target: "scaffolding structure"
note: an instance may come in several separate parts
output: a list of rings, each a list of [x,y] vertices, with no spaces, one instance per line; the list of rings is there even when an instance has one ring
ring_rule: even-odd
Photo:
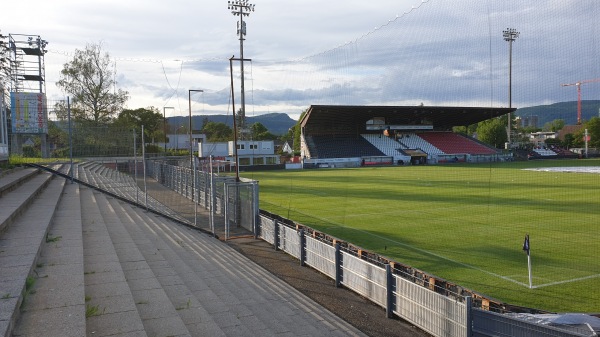
[[[9,34],[8,39],[10,70],[10,77],[11,87],[9,88],[11,92],[34,92],[45,93],[45,67],[44,56],[46,52],[47,41],[42,39],[39,35]]]
[[[12,34],[4,35],[0,34],[0,135],[0,161],[5,149],[10,148],[11,153],[21,154],[24,140],[34,137],[40,137],[40,149],[42,157],[47,157],[47,111],[40,111],[40,107],[45,107],[45,65],[44,56],[47,52],[46,47],[48,43],[38,35]],[[31,125],[34,115],[40,125],[36,128],[18,126],[15,111],[17,116],[23,117],[26,113],[25,120]],[[22,102],[25,110],[14,102]],[[23,100],[32,101],[32,105]],[[34,106],[38,110],[35,116]]]

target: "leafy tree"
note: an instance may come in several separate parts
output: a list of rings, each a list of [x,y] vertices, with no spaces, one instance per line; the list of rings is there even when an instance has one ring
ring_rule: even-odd
[[[209,122],[209,118],[205,116],[204,118],[203,116],[201,130],[205,128],[205,127]]]
[[[552,121],[545,123],[542,129],[544,130],[542,131],[547,131],[556,132],[562,129],[565,125],[565,121],[562,119],[556,119]]]
[[[115,126],[134,129],[141,131],[142,124],[144,127],[144,131],[146,139],[149,140],[153,138],[156,139],[164,140],[163,122],[163,116],[156,107],[149,107],[148,108],[128,109],[123,110],[118,116],[114,122]]]
[[[504,143],[507,141],[507,135],[505,125],[501,118],[495,118],[487,120],[478,123],[477,130],[478,139],[493,146],[497,148],[503,148]]]
[[[208,122],[201,131],[206,134],[208,142],[215,142],[228,141],[232,139],[233,133],[232,129],[224,123]]]
[[[122,109],[128,98],[128,92],[120,89],[115,92],[114,87],[115,83],[111,60],[108,53],[102,51],[102,44],[87,44],[84,50],[76,49],[73,59],[69,62],[64,64],[57,85],[67,94],[72,96],[71,112],[73,117],[78,120],[92,121],[97,124],[107,122]]]
[[[259,122],[255,122],[257,123],[253,123],[250,127],[251,136],[253,140],[274,140],[278,137],[269,132],[267,128],[261,123]]]
[[[584,127],[579,130],[574,136],[575,140],[574,139],[575,146],[580,147],[584,147],[585,145],[583,138],[585,134],[585,129],[587,129],[590,140],[588,143],[588,146],[594,148],[600,148],[600,117],[593,117],[588,121],[584,123]]]
[[[565,135],[562,144],[564,147],[569,148],[574,147],[575,140],[575,136],[572,134],[570,133]]]
[[[536,132],[542,131],[542,129],[533,127],[534,126],[526,126],[528,127],[519,128],[520,132],[524,134],[530,134]]]
[[[469,136],[473,135],[477,128],[477,124],[471,124],[473,125],[465,126],[457,126],[453,127],[453,131],[454,133],[458,133]]]
[[[47,140],[50,144],[54,144],[55,149],[52,154],[52,157],[67,157],[69,152],[68,153],[69,145],[68,132],[62,129],[57,126],[57,122],[52,121],[48,121],[48,138]]]

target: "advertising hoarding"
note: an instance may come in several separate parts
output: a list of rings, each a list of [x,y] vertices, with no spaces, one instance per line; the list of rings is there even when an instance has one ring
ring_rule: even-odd
[[[48,123],[47,104],[45,94],[41,93],[11,92],[11,109],[12,133],[30,134],[47,134],[48,130]]]

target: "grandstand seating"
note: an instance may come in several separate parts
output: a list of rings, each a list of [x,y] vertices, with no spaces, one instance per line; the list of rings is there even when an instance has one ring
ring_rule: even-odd
[[[385,154],[370,143],[365,138],[347,135],[320,135],[311,137],[318,152],[318,158],[347,158],[369,156],[385,156]],[[311,154],[313,153],[313,149],[310,148]]]
[[[406,160],[407,155],[402,151],[402,145],[396,141],[389,137],[385,136],[381,134],[362,134],[361,136],[378,149],[386,155],[394,157],[395,160],[400,159]],[[410,160],[410,158],[407,159]]]
[[[316,158],[340,158],[374,156],[388,156],[393,157],[394,161],[410,159],[405,150],[419,150],[429,155],[450,155],[459,154],[482,155],[496,155],[497,150],[473,139],[451,132],[422,132],[420,133],[404,133],[398,134],[396,139],[380,134],[363,134],[359,137],[348,135],[330,135],[306,136],[306,141],[311,157]]]
[[[426,153],[430,155],[444,154],[444,152],[438,148],[414,133],[410,133],[406,134],[402,134],[401,138],[398,139],[398,142],[404,146],[404,149],[419,149]]]
[[[541,156],[555,156],[558,154],[553,151],[549,149],[540,148],[538,149],[533,149],[533,151],[537,154]]]
[[[493,149],[461,135],[451,132],[428,132],[426,133],[420,133],[419,136],[426,141],[442,151],[446,154],[463,154],[463,153],[475,155],[489,155],[498,152]]]

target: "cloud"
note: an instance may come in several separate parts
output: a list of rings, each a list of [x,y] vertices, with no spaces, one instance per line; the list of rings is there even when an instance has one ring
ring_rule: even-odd
[[[598,62],[600,50],[600,1],[533,0],[511,1],[449,0],[381,0],[376,4],[356,0],[323,2],[316,0],[298,2],[263,0],[256,3],[256,11],[247,16],[247,34],[244,41],[244,57],[253,59],[245,68],[247,101],[257,113],[285,111],[293,115],[312,104],[420,104],[507,106],[508,100],[509,44],[502,38],[502,30],[511,27],[522,33],[513,45],[513,106],[521,107],[536,104],[577,99],[574,91],[559,84],[600,77]],[[189,88],[205,90],[202,99],[205,110],[227,112],[230,101],[229,57],[240,54],[236,25],[238,18],[232,15],[224,2],[153,2],[104,0],[76,1],[63,0],[49,1],[34,0],[27,2],[15,2],[10,9],[2,12],[3,33],[39,34],[50,43],[46,61],[47,94],[58,97],[62,95],[55,86],[61,68],[75,48],[84,48],[86,43],[103,41],[105,48],[116,61],[118,87],[131,92],[130,107],[177,105],[178,111],[185,111]],[[591,84],[583,88],[586,99],[598,99],[600,86]],[[234,63],[235,97],[238,105],[240,78],[239,63]],[[13,13],[27,13],[27,20],[23,20]]]

